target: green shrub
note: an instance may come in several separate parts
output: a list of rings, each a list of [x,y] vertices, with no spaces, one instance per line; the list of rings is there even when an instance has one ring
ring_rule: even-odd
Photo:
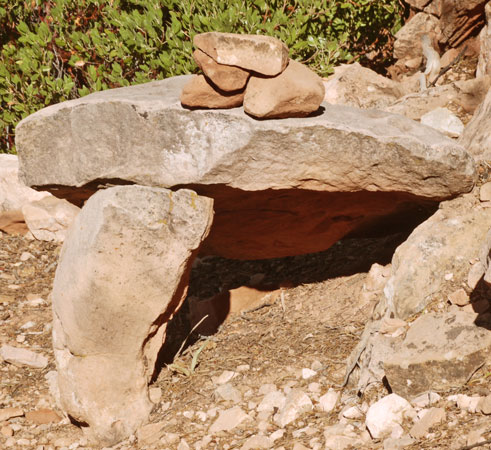
[[[277,37],[287,44],[292,58],[304,62],[322,76],[328,75],[336,64],[357,60],[380,67],[388,62],[394,32],[400,27],[404,12],[398,0],[359,0],[355,1],[296,0],[221,0],[200,2],[190,0],[0,0],[0,100],[0,151],[15,151],[13,144],[15,126],[24,117],[48,105],[86,95],[91,92],[150,81],[176,75],[195,72],[197,68],[192,59],[192,40],[195,34],[208,31],[215,31],[269,35]]]

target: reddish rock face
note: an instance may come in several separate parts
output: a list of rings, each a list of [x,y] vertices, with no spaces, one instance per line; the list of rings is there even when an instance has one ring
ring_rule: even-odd
[[[228,33],[210,32],[208,33],[199,34],[194,37],[194,45],[199,49],[215,60],[217,63],[235,66],[267,76],[276,76],[284,70],[288,63],[288,48],[284,43],[277,39],[269,36],[257,35],[245,35]]]
[[[204,73],[219,89],[226,91],[235,91],[244,89],[245,86],[250,75],[250,72],[237,67],[223,64],[219,64],[205,53],[198,49],[193,52],[193,58]]]
[[[219,109],[224,108],[232,108],[242,105],[244,96],[244,92],[234,92],[230,93],[220,90],[209,83],[204,75],[194,75],[191,79],[184,87],[181,94],[181,102],[183,106],[194,108],[215,108]]]
[[[245,92],[244,103],[244,111],[257,118],[271,118],[304,117],[318,110],[325,94],[325,88],[321,78],[306,66],[291,59],[286,69],[276,77],[269,78],[254,76],[250,78]]]

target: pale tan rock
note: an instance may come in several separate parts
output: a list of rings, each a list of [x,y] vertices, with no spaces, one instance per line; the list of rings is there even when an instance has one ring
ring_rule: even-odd
[[[25,348],[14,347],[9,345],[3,345],[0,349],[0,358],[7,362],[16,366],[26,366],[34,368],[41,369],[45,368],[48,364],[48,359],[43,355],[30,350]]]
[[[491,75],[491,3],[488,2],[485,7],[486,24],[481,31],[479,35],[480,45],[480,51],[476,73],[476,77],[480,77],[486,75]]]
[[[414,414],[414,410],[408,401],[397,394],[393,393],[382,398],[370,406],[367,412],[366,417],[365,424],[373,438],[380,438],[391,434],[394,428],[401,425],[405,419]]]
[[[478,403],[477,408],[481,413],[487,415],[491,415],[491,395],[487,395],[489,396],[483,397],[481,398]]]
[[[0,409],[0,422],[6,421],[12,418],[24,416],[24,411],[22,408],[14,407],[9,407],[7,408]]]
[[[341,65],[334,68],[334,74],[330,76],[324,81],[325,91],[324,101],[333,104],[343,104],[353,106],[360,108],[368,108],[383,109],[404,95],[408,93],[402,84],[381,75],[367,68],[363,67],[358,63]]]
[[[325,88],[321,78],[306,66],[291,59],[286,69],[276,77],[270,78],[251,76],[245,90],[244,105],[244,111],[254,117],[263,119],[268,118],[305,117],[313,112],[317,111],[325,96]]]
[[[444,408],[429,408],[422,416],[413,426],[410,430],[409,433],[411,436],[417,439],[423,438],[428,432],[430,428],[446,419],[446,414]]]
[[[209,230],[212,218],[212,201],[189,190],[170,191],[164,189],[139,186],[121,186],[100,191],[89,199],[72,225],[63,246],[54,282],[52,295],[54,315],[53,332],[54,347],[62,409],[76,419],[89,425],[83,428],[90,438],[110,445],[130,435],[147,420],[153,405],[148,398],[148,385],[165,335],[167,323],[184,300],[188,275],[194,253]]]
[[[250,35],[227,33],[209,32],[207,33],[197,34],[194,38],[194,45],[212,58],[218,63],[234,66],[268,76],[275,76],[282,72],[288,64],[288,49],[285,44],[273,37],[261,35]]]
[[[484,183],[480,188],[480,192],[479,193],[480,197],[480,201],[484,202],[487,201],[491,201],[491,182],[486,182],[488,183]]]
[[[8,234],[15,235],[25,235],[29,230],[25,222],[25,220],[21,210],[12,210],[4,212],[0,212],[0,230]]]
[[[491,222],[491,209],[475,208],[478,203],[473,196],[469,195],[442,203],[438,211],[414,230],[405,242],[396,249],[392,261],[392,275],[384,289],[388,304],[388,308],[399,318],[405,319],[422,310],[441,290],[446,283],[445,274],[453,273],[455,278],[465,280],[469,270],[469,260],[479,257],[483,238],[488,230]],[[418,264],[413,263],[418,260]]]
[[[161,422],[148,424],[141,427],[137,430],[136,436],[140,445],[150,445],[154,444],[159,441],[162,436],[164,435],[166,427],[165,420]]]
[[[463,135],[459,138],[459,143],[464,146],[469,153],[477,160],[491,160],[491,135],[488,131],[491,127],[491,90],[490,88],[484,100],[476,111],[473,117],[466,127],[465,127]]]
[[[239,425],[244,421],[251,419],[240,407],[236,406],[229,409],[222,411],[220,411],[219,416],[215,421],[209,428],[209,433],[214,434],[218,433],[222,431],[231,431]]]
[[[448,109],[439,107],[421,116],[420,120],[423,125],[429,126],[446,135],[452,138],[457,138],[461,136],[464,129],[464,125],[460,119]]]
[[[65,238],[67,230],[81,209],[65,200],[57,198],[53,196],[49,196],[36,201],[25,204],[22,208],[22,213],[29,230],[36,239],[46,241],[63,242]]]
[[[394,43],[394,57],[398,59],[411,59],[422,55],[421,37],[425,34],[432,36],[434,35],[439,22],[435,16],[423,12],[419,12],[410,19],[395,35],[396,39]]]
[[[233,66],[223,64],[219,64],[205,53],[198,49],[193,52],[193,58],[204,73],[219,89],[226,91],[235,91],[244,89],[245,86],[250,75],[249,71]]]
[[[61,421],[62,419],[56,412],[50,409],[41,409],[37,410],[29,411],[25,413],[26,420],[27,420],[36,424],[41,424],[56,423]]]
[[[210,83],[209,83],[204,75],[194,75],[188,83],[183,88],[180,99],[183,106],[194,108],[213,108],[217,109],[228,108],[233,108],[242,105],[244,97],[244,92],[238,92],[227,93],[216,88]]]
[[[467,285],[468,285],[470,289],[474,290],[483,276],[485,271],[485,266],[484,268],[483,264],[479,261],[474,264],[471,267],[468,274],[467,279]]]
[[[454,312],[438,313],[429,313],[421,316],[414,322],[407,332],[406,337],[384,361],[385,374],[392,391],[404,397],[412,397],[431,390],[442,391],[464,385],[472,374],[485,362],[491,349],[491,334],[487,328],[476,326],[475,322],[476,314],[459,310]]]
[[[286,397],[285,403],[274,417],[274,422],[281,428],[282,428],[294,421],[303,414],[312,410],[313,406],[311,399],[306,393],[299,389],[292,389]]]
[[[13,429],[9,426],[3,426],[0,428],[0,432],[3,436],[7,437],[11,437],[15,434],[14,433]]]
[[[464,306],[470,303],[470,299],[468,295],[464,289],[462,288],[461,288],[453,292],[448,296],[448,300],[453,304],[459,306]]]
[[[15,210],[20,210],[24,204],[41,199],[50,195],[48,192],[39,192],[27,186],[20,181],[18,177],[19,167],[18,155],[0,154],[0,212]]]

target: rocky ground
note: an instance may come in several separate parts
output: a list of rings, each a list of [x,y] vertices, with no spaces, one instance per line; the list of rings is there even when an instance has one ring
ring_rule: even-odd
[[[155,405],[149,425],[115,448],[156,449],[253,449],[260,448],[291,449],[354,448],[358,449],[397,448],[417,449],[426,448],[456,449],[477,448],[470,445],[491,439],[490,419],[467,404],[448,400],[449,395],[460,394],[486,396],[491,389],[491,365],[482,366],[464,386],[433,397],[431,406],[444,408],[445,419],[418,439],[411,439],[407,433],[413,424],[409,418],[403,424],[403,438],[372,439],[365,427],[365,416],[368,406],[389,393],[384,385],[373,386],[364,396],[357,395],[355,388],[356,370],[346,388],[341,388],[347,358],[359,340],[371,311],[357,299],[372,263],[388,264],[395,247],[406,237],[402,233],[383,238],[347,239],[324,253],[265,261],[233,261],[220,258],[203,258],[193,269],[189,295],[205,298],[216,293],[221,287],[232,288],[242,285],[259,276],[266,283],[284,285],[279,294],[265,297],[261,306],[229,318],[213,336],[205,337],[190,333],[186,304],[168,328],[174,339],[166,344],[167,356],[150,390]],[[0,343],[31,350],[48,357],[48,366],[39,369],[2,362],[0,368],[0,447],[46,450],[56,448],[98,448],[89,445],[81,430],[62,415],[50,393],[49,380],[55,367],[51,345],[51,308],[49,296],[60,247],[49,243],[1,234],[0,242]],[[440,298],[429,308],[448,308],[447,298]],[[189,335],[188,344],[178,352],[179,347]],[[422,403],[412,405],[418,410]],[[489,448],[489,442],[479,448]]]

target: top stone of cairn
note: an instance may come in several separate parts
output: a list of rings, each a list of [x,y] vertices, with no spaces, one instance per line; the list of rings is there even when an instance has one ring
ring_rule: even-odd
[[[274,37],[259,35],[242,35],[230,33],[209,32],[194,36],[194,45],[213,59],[220,64],[235,66],[267,76],[275,76],[282,72],[288,64],[288,48],[284,43]]]

